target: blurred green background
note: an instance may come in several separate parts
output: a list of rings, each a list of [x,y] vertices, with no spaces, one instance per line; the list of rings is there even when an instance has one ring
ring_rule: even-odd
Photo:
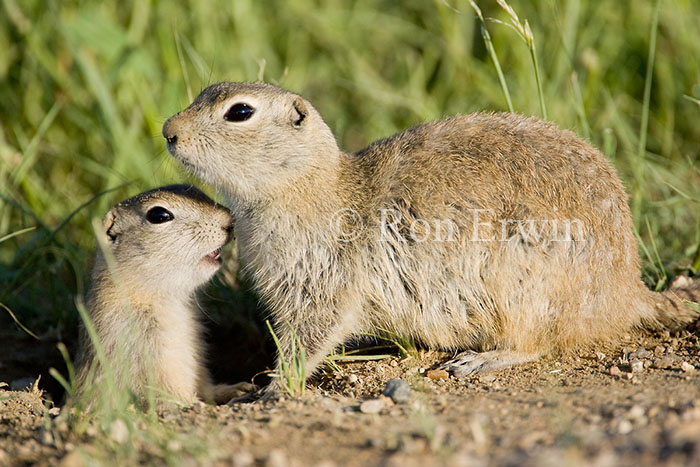
[[[373,140],[425,121],[478,110],[508,110],[502,88],[482,35],[482,27],[469,1],[309,0],[70,1],[2,0],[0,7],[0,302],[37,332],[58,334],[75,325],[74,295],[82,293],[94,247],[91,222],[119,200],[161,184],[190,180],[168,154],[159,130],[167,117],[186,106],[201,89],[218,80],[264,80],[303,94],[319,109],[345,150],[356,151]],[[696,0],[663,0],[659,3],[657,28],[653,28],[655,2],[639,0],[511,0],[510,6],[532,28],[548,119],[594,142],[616,166],[630,194],[645,261],[645,278],[651,286],[664,286],[666,275],[687,269],[697,257],[700,227],[700,5]],[[479,1],[517,113],[542,116],[529,48],[510,25],[510,16],[494,1]],[[648,112],[647,132],[642,118],[646,108]],[[650,43],[656,53],[650,63]],[[645,82],[651,84],[645,100]]]

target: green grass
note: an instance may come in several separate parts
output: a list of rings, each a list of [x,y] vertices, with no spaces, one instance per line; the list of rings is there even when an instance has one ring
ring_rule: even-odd
[[[255,1],[250,0],[195,2],[185,5],[172,2],[55,2],[4,0],[0,17],[0,239],[0,301],[15,311],[20,320],[41,321],[43,326],[76,322],[72,294],[82,293],[94,242],[89,222],[124,197],[161,184],[190,179],[167,154],[159,129],[167,117],[187,105],[200,89],[217,80],[266,80],[303,93],[319,108],[344,148],[355,151],[371,141],[423,121],[476,110],[509,110],[509,101],[516,112],[543,116],[592,140],[609,155],[626,183],[643,243],[654,237],[662,265],[676,267],[697,263],[700,225],[696,214],[700,197],[699,131],[700,65],[687,57],[700,57],[700,6],[689,0],[650,2],[517,1],[480,3],[481,21],[469,1],[368,2]],[[657,261],[645,262],[650,278],[658,275]]]
[[[344,149],[355,151],[375,139],[425,121],[478,110],[495,110],[542,116],[592,141],[614,163],[627,187],[643,253],[646,279],[653,288],[667,283],[668,276],[691,266],[700,269],[700,124],[700,4],[692,0],[635,1],[513,0],[507,3],[476,1],[481,17],[469,0],[402,1],[218,0],[196,2],[3,0],[0,4],[0,303],[39,336],[72,337],[79,319],[74,297],[83,295],[95,244],[91,223],[119,200],[164,183],[192,181],[167,153],[159,130],[167,117],[186,106],[203,87],[219,80],[265,80],[302,93],[319,109]]]
[[[280,364],[277,370],[278,374],[274,375],[277,379],[280,387],[288,394],[293,397],[297,397],[304,394],[306,387],[306,352],[304,347],[300,342],[298,335],[292,325],[288,323],[290,336],[289,341],[289,347],[286,347],[280,342],[269,321],[265,321],[276,346]]]

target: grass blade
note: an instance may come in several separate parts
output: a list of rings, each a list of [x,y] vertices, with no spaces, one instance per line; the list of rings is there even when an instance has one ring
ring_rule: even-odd
[[[635,189],[633,206],[632,206],[634,220],[637,222],[641,213],[643,198],[644,175],[646,166],[645,161],[651,91],[654,66],[658,25],[660,4],[660,0],[656,0],[653,12],[650,30],[650,34],[643,100],[637,152],[637,159],[634,165]]]
[[[480,21],[481,34],[493,63],[497,73],[500,85],[508,106],[509,112],[514,113],[514,109],[508,86],[506,81],[489,32],[488,31],[485,20],[479,7],[473,0],[470,0],[470,4],[476,13]]]

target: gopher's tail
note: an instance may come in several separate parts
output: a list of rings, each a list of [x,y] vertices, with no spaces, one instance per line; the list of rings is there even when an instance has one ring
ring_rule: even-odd
[[[653,293],[655,314],[653,321],[643,323],[648,327],[658,329],[679,330],[694,322],[700,318],[700,279],[693,280],[683,276],[679,276],[671,285],[670,288],[660,293]]]

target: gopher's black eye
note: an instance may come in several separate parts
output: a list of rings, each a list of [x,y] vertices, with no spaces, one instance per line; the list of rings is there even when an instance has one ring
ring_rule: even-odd
[[[224,120],[231,122],[238,122],[247,120],[255,113],[255,109],[247,104],[243,103],[236,103],[228,110],[224,116]]]
[[[172,213],[166,209],[160,206],[155,206],[147,211],[146,218],[150,223],[155,224],[159,224],[164,223],[175,219]]]

